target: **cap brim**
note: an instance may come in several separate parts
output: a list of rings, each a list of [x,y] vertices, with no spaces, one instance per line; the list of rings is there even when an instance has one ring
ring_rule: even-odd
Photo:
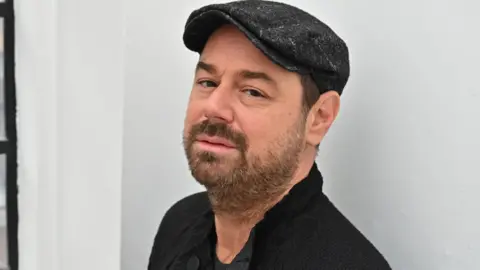
[[[208,10],[191,19],[186,26],[184,31],[183,40],[186,47],[191,50],[200,53],[202,52],[209,38],[217,29],[226,24],[232,24],[237,27],[240,31],[244,33],[247,38],[270,59],[275,63],[292,72],[309,73],[309,70],[291,62],[271,48],[250,31],[248,30],[246,26],[233,18],[228,14],[219,10]]]

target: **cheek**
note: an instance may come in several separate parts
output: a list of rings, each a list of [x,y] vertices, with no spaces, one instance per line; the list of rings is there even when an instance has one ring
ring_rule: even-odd
[[[271,149],[273,145],[280,142],[282,138],[286,134],[287,130],[292,126],[293,121],[290,116],[283,114],[281,115],[259,116],[253,121],[247,125],[245,125],[244,131],[248,138],[250,146],[251,151],[258,152],[262,152]]]

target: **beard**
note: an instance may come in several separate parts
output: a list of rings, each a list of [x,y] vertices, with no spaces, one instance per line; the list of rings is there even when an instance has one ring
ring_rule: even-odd
[[[261,155],[249,152],[248,140],[244,134],[235,131],[223,122],[216,122],[209,119],[195,125],[184,135],[183,142],[186,155],[191,172],[196,181],[205,187],[214,213],[218,215],[226,215],[242,222],[247,222],[254,219],[258,219],[271,207],[276,203],[287,190],[294,174],[298,167],[299,156],[303,149],[304,129],[303,121],[299,121],[273,142],[267,142],[267,146]],[[199,150],[194,148],[197,136],[204,134],[211,136],[217,136],[228,140],[234,144],[237,152],[235,155],[218,155],[212,152]]]

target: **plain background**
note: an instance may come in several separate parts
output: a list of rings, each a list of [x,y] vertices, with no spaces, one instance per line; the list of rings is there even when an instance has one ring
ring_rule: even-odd
[[[117,0],[15,0],[15,29],[18,150],[19,270],[120,270],[121,220],[121,194],[123,143],[125,47],[125,37],[124,2]],[[136,269],[146,269],[142,265]]]
[[[16,40],[19,147],[19,233],[21,270],[75,270],[85,269],[118,270],[142,270],[146,268],[154,235],[165,212],[176,200],[201,189],[190,176],[181,144],[183,119],[197,56],[184,47],[181,38],[185,21],[192,10],[210,2],[202,0],[155,1],[151,0],[17,0],[16,5]],[[480,249],[480,157],[480,88],[478,84],[480,55],[479,2],[472,0],[450,1],[406,0],[401,1],[369,0],[289,0],[329,24],[350,45],[352,74],[343,96],[340,116],[322,145],[318,163],[325,177],[327,193],[344,214],[375,244],[396,270],[478,270]]]

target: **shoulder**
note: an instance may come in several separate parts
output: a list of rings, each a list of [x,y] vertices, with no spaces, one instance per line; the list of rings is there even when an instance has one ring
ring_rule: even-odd
[[[182,227],[189,226],[197,217],[201,215],[206,211],[210,209],[210,204],[206,192],[200,192],[188,196],[178,201],[169,208],[166,212],[160,224],[157,235],[164,233],[170,235],[176,231],[182,230]]]
[[[152,248],[150,260],[163,256],[165,252],[168,252],[168,246],[175,241],[185,230],[189,228],[196,219],[210,209],[209,201],[206,192],[200,192],[188,196],[180,200],[174,204],[168,209],[163,217],[156,234]]]
[[[325,195],[318,197],[318,202],[313,205],[310,209],[308,217],[304,217],[313,225],[313,230],[316,231],[313,244],[321,247],[322,254],[329,254],[327,259],[320,254],[314,257],[322,256],[322,260],[326,260],[332,267],[340,265],[345,266],[345,269],[368,269],[389,270],[391,269],[385,258],[369,240],[343,215]]]
[[[178,201],[169,208],[163,218],[162,223],[167,222],[171,219],[173,219],[177,222],[182,221],[187,221],[194,216],[198,215],[205,211],[210,209],[210,204],[206,192],[200,192],[188,196]]]

